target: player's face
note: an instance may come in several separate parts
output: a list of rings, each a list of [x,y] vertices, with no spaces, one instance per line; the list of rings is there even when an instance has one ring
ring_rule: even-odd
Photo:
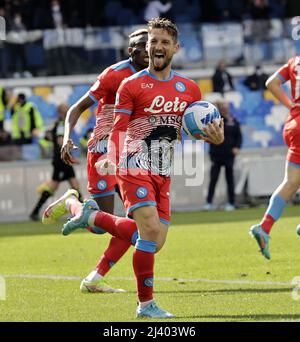
[[[146,44],[148,39],[148,35],[146,34],[142,34],[142,35],[132,38],[135,39],[132,45],[129,49],[129,53],[132,58],[133,63],[141,70],[148,67],[149,63],[149,58],[148,53],[146,50]]]
[[[149,54],[150,60],[150,64],[154,69],[156,71],[163,71],[166,67],[170,65],[173,56],[177,51],[179,47],[179,44],[175,42],[173,38],[166,30],[160,29],[153,29],[149,34],[147,48]]]

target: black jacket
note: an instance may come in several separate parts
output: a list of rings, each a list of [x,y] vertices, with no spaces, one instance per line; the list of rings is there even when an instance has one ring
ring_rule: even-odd
[[[231,75],[226,71],[223,71],[219,69],[216,69],[215,73],[212,78],[213,86],[213,91],[216,92],[224,93],[225,87],[225,82],[228,83],[230,90],[234,90],[234,87]]]
[[[234,158],[232,151],[233,148],[241,148],[242,142],[242,136],[239,122],[235,118],[231,117],[228,119],[224,117],[224,141],[221,145],[216,145],[210,144],[210,148],[209,152],[211,157],[222,159]]]

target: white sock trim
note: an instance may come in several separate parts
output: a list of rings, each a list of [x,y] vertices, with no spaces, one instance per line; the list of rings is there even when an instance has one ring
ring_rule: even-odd
[[[98,273],[97,270],[93,270],[86,278],[87,281],[95,281],[99,280],[103,278],[103,276]]]

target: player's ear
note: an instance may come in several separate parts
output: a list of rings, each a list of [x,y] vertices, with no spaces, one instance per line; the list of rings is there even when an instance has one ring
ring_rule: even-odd
[[[174,53],[177,53],[180,48],[180,44],[178,41],[175,45],[175,47],[174,51],[175,49]]]
[[[133,49],[132,47],[128,47],[128,54],[131,58]]]

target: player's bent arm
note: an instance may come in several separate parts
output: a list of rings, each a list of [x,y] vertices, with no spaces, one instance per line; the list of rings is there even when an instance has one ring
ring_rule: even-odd
[[[79,118],[83,112],[94,104],[94,100],[89,97],[89,93],[87,93],[76,103],[71,107],[67,113],[66,120],[65,119],[64,137],[63,144],[61,150],[61,158],[66,164],[71,165],[75,162],[71,154],[72,149],[76,149],[76,147],[71,139],[71,134]]]
[[[266,82],[266,86],[275,97],[284,105],[289,109],[290,109],[293,107],[293,103],[292,102],[283,90],[281,86],[282,85],[282,81],[280,79],[277,75],[277,73],[271,75]]]
[[[87,93],[82,97],[68,110],[65,122],[64,139],[64,143],[65,143],[70,139],[71,135],[72,132],[79,118],[84,111],[89,108],[95,103],[93,99],[89,96],[89,93]]]

